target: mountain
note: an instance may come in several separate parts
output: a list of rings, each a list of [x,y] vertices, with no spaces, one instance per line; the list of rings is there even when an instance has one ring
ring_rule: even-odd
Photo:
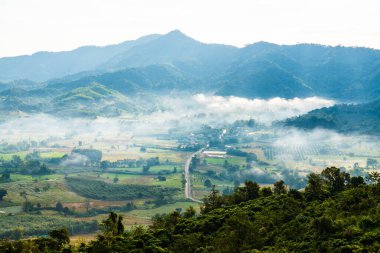
[[[0,115],[26,114],[39,113],[45,113],[61,117],[87,117],[94,118],[98,116],[105,116],[107,117],[118,116],[123,113],[136,113],[144,110],[143,106],[138,106],[125,96],[118,92],[98,83],[92,82],[82,86],[68,90],[53,90],[41,92],[34,90],[30,91],[18,88],[15,88],[0,92]]]
[[[279,96],[281,97],[288,98],[312,96],[314,94],[314,90],[297,77],[287,70],[278,66],[272,62],[262,59],[254,59],[236,65],[230,73],[220,78],[218,81],[220,87],[217,91],[217,95],[228,96],[235,96],[253,98],[271,98]]]
[[[100,68],[111,69],[121,69],[129,67],[139,67],[157,64],[167,64],[175,66],[184,71],[203,76],[206,75],[208,76],[214,74],[218,71],[224,71],[239,49],[230,46],[215,44],[208,44],[202,43],[191,38],[179,31],[176,30],[169,33],[147,43],[136,46],[134,48],[114,57]]]
[[[282,123],[286,126],[293,126],[299,128],[306,129],[323,128],[335,130],[344,133],[353,133],[380,135],[380,99],[369,103],[357,104],[344,104],[336,105],[331,107],[314,110],[304,115],[288,119]]]
[[[329,98],[344,102],[364,102],[380,98],[380,50],[364,48],[323,46],[311,44],[281,45],[264,42],[260,42],[241,48],[217,44],[208,44],[197,41],[176,30],[163,35],[149,35],[136,40],[105,47],[84,47],[68,52],[52,53],[42,52],[29,56],[0,58],[0,80],[11,80],[0,85],[0,90],[11,88],[20,88],[28,90],[37,95],[51,96],[47,93],[64,92],[96,82],[130,97],[137,94],[148,93],[159,95],[178,90],[194,93],[201,92],[225,96],[237,96],[251,98],[265,98],[282,97],[287,98],[317,96]],[[28,78],[37,82],[28,81],[22,78]]]
[[[303,97],[312,95],[348,101],[366,101],[380,98],[380,89],[378,85],[380,78],[380,51],[366,48],[336,47],[309,44],[289,45],[279,45],[263,42],[259,42],[241,49],[238,56],[234,60],[229,71],[219,78],[221,85],[217,93],[221,95],[232,95],[239,96],[243,94],[247,97],[273,97],[277,96],[294,97]]]
[[[42,82],[51,79],[62,77],[84,71],[92,71],[102,64],[106,62],[116,55],[128,50],[137,45],[144,44],[161,36],[159,35],[149,35],[136,40],[123,42],[119,44],[102,47],[92,46],[85,46],[71,51],[63,52],[38,52],[29,56],[21,56],[0,58],[0,80],[9,81],[20,79],[29,79],[38,82]]]
[[[192,90],[195,84],[196,77],[182,71],[170,65],[148,65],[150,66],[142,67],[130,68],[119,71],[111,72],[98,75],[88,76],[71,81],[61,80],[57,80],[52,82],[48,82],[46,86],[39,89],[42,93],[43,91],[56,92],[69,91],[76,88],[85,86],[94,82],[104,85],[110,89],[112,89],[122,93],[128,96],[133,96],[139,93],[145,93],[149,92],[158,94],[175,90]]]
[[[91,83],[90,85],[77,88],[54,98],[51,102],[51,107],[47,112],[47,113],[59,116],[82,117],[111,116],[117,116],[126,111],[128,112],[132,112],[136,110],[136,106],[129,102],[127,98],[121,94],[102,85],[97,83]]]

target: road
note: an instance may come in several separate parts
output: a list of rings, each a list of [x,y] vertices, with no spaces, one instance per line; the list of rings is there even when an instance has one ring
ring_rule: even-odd
[[[195,202],[201,203],[203,202],[194,198],[193,197],[191,191],[191,176],[189,168],[191,163],[192,158],[197,154],[202,152],[204,149],[203,147],[202,149],[194,153],[186,160],[185,167],[185,178],[186,182],[185,187],[185,197]]]

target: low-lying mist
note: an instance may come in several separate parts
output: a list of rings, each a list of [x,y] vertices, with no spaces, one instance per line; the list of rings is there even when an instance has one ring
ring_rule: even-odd
[[[270,99],[250,99],[238,97],[233,97],[211,96],[203,94],[197,94],[187,98],[181,98],[165,97],[161,100],[164,110],[155,113],[164,115],[174,119],[179,117],[194,116],[199,118],[199,120],[206,117],[206,121],[216,123],[231,123],[237,120],[243,120],[254,119],[255,121],[269,125],[274,121],[281,120],[307,113],[312,110],[325,107],[329,107],[335,104],[335,101],[318,97],[300,98],[286,99],[277,97]]]
[[[261,99],[249,99],[237,97],[232,97],[210,96],[203,94],[199,94],[188,97],[166,96],[157,98],[153,103],[156,103],[158,109],[148,114],[129,115],[111,118],[99,117],[95,119],[77,118],[60,118],[45,114],[38,114],[15,118],[6,121],[0,125],[0,133],[4,141],[45,138],[52,137],[63,137],[83,135],[106,136],[117,136],[121,134],[140,135],[147,135],[167,133],[169,129],[176,128],[180,128],[189,131],[193,129],[197,129],[203,124],[207,124],[215,126],[221,126],[239,120],[253,119],[257,121],[268,125],[273,121],[295,116],[302,114],[314,109],[333,105],[334,101],[316,97],[287,99],[275,98],[267,100]]]

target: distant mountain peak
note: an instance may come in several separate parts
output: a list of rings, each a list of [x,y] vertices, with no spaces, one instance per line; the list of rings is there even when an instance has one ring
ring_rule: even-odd
[[[180,39],[184,39],[193,41],[197,41],[196,40],[188,36],[179,30],[175,30],[171,31],[163,36],[163,37],[173,40],[173,39],[177,40]]]
[[[172,35],[177,36],[185,36],[187,37],[185,34],[178,29],[174,29],[176,30],[173,30],[167,33],[166,35],[170,35],[174,36]]]

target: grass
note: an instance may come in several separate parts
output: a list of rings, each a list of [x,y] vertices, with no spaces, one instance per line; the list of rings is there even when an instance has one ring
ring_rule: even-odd
[[[8,191],[8,195],[4,199],[10,201],[13,203],[21,205],[25,200],[20,196],[20,192],[25,191],[27,194],[28,201],[34,204],[39,203],[43,205],[55,205],[57,201],[66,202],[77,202],[84,201],[84,198],[74,193],[67,189],[63,182],[59,180],[41,180],[35,181],[30,180],[26,181],[21,181],[15,182],[5,183],[0,186]],[[47,191],[42,189],[47,186],[48,186]]]
[[[205,158],[208,164],[221,165],[222,165],[226,162],[224,161],[227,160],[229,164],[245,165],[246,163],[246,159],[245,157],[231,156],[232,157],[222,158],[213,158],[209,157]]]
[[[59,152],[51,151],[53,152],[41,152],[40,154],[41,158],[60,158],[66,154],[67,153]]]
[[[199,214],[200,207],[198,203],[192,202],[177,202],[173,204],[164,205],[160,207],[156,208],[149,209],[143,210],[134,210],[128,213],[128,214],[132,215],[136,215],[138,217],[143,217],[150,218],[157,214],[164,214],[172,212],[176,210],[176,208],[181,208],[184,212],[189,206],[193,206]]]
[[[163,175],[166,179],[166,181],[160,181],[157,179],[157,175],[137,175],[127,174],[107,173],[83,173],[78,176],[95,179],[102,179],[109,183],[113,183],[114,178],[117,177],[119,180],[117,184],[123,184],[127,185],[130,184],[137,185],[135,184],[144,185],[158,185],[166,187],[181,187],[181,173],[177,173],[165,175]]]
[[[26,158],[24,157],[30,152],[26,151],[19,151],[21,152],[7,153],[1,153],[0,155],[0,159],[7,160],[11,160],[13,155],[17,155],[20,156],[21,160],[22,159]]]

